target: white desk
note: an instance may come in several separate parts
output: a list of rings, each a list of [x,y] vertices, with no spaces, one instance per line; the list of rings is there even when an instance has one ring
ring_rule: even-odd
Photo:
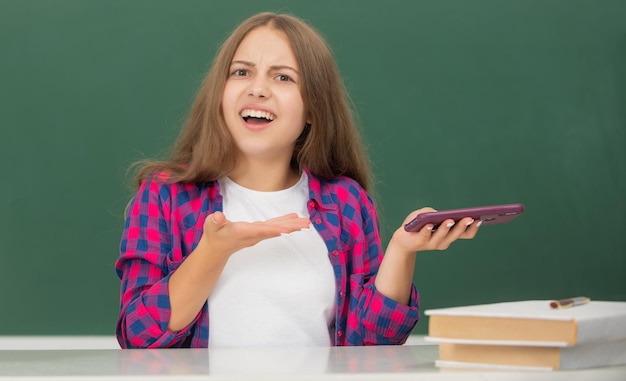
[[[437,347],[433,345],[406,345],[401,346],[309,348],[211,349],[168,349],[146,350],[95,349],[41,350],[0,350],[0,380],[39,381],[44,380],[154,380],[295,380],[317,381],[332,380],[404,380],[471,381],[528,380],[609,380],[626,381],[626,366],[569,371],[543,372],[444,371],[434,368],[434,362],[437,357]]]

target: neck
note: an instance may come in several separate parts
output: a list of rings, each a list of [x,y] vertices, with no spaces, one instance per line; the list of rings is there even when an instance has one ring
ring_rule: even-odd
[[[291,168],[287,162],[286,165],[279,165],[275,163],[270,163],[247,161],[239,163],[237,167],[229,176],[231,180],[244,187],[255,190],[269,192],[283,190],[295,185],[300,178],[300,174]]]

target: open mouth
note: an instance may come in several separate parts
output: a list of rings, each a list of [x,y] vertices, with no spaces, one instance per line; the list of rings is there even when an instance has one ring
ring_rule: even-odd
[[[264,118],[249,117],[245,117],[243,118],[246,123],[257,124],[266,124],[268,123],[272,121]]]
[[[241,111],[240,115],[246,123],[255,124],[266,124],[271,122],[275,119],[275,115],[265,111],[245,109]]]

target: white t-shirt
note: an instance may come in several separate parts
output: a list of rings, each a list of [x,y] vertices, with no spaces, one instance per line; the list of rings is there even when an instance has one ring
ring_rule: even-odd
[[[312,228],[262,241],[255,246],[242,249],[230,257],[208,300],[209,306],[209,347],[247,346],[331,346],[335,312],[335,279],[325,243],[316,230]],[[309,193],[307,176],[304,172],[301,178],[292,188],[274,192],[260,192],[245,188],[226,178],[219,180],[223,201],[223,213],[231,221],[260,221],[294,212],[303,217],[309,217],[307,206]]]

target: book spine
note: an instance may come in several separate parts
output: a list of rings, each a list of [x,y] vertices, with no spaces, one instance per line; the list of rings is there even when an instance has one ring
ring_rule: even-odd
[[[626,339],[626,314],[622,315],[609,316],[595,319],[583,320],[577,321],[577,335],[576,344],[585,343],[590,343],[600,341]]]

